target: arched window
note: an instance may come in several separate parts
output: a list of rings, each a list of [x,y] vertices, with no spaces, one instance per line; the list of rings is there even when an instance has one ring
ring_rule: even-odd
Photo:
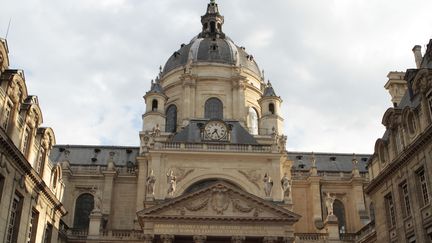
[[[177,108],[175,105],[171,105],[167,108],[166,113],[166,132],[176,132],[177,124]]]
[[[271,114],[275,114],[275,108],[273,103],[270,103],[269,106],[269,111]]]
[[[75,210],[74,217],[74,222],[73,226],[74,228],[85,229],[89,227],[89,218],[90,214],[94,207],[94,199],[93,195],[89,193],[87,193],[80,195],[76,200]]]
[[[409,133],[412,135],[415,133],[417,128],[416,125],[415,117],[412,111],[408,113],[407,118],[406,120]]]
[[[333,208],[334,214],[337,218],[338,220],[339,232],[342,233],[346,233],[346,226],[345,211],[343,203],[339,200],[335,200],[333,204]]]
[[[209,98],[205,103],[205,118],[212,119],[223,119],[223,105],[221,101],[217,98]]]
[[[53,189],[57,189],[56,188],[58,181],[58,169],[55,169],[53,174],[53,178],[52,183],[53,183],[52,185]]]
[[[258,135],[258,114],[256,110],[254,108],[250,107],[249,106],[248,122],[249,130],[252,135]]]
[[[216,26],[215,22],[211,21],[210,24],[210,31],[211,33],[215,33],[216,31]]]
[[[157,111],[158,107],[158,101],[155,99],[153,99],[152,102],[152,111]]]

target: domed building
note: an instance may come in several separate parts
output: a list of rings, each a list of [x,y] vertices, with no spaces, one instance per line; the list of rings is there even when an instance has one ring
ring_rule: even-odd
[[[38,229],[40,237],[48,235],[52,242],[164,242],[355,242],[359,231],[369,222],[372,211],[369,198],[364,195],[363,188],[369,181],[366,163],[371,155],[298,152],[286,151],[287,136],[283,134],[284,120],[281,114],[281,98],[271,83],[265,80],[254,56],[233,42],[223,31],[224,20],[215,1],[211,0],[201,20],[202,30],[191,41],[172,53],[144,96],[146,108],[142,117],[143,125],[139,135],[140,147],[68,145],[47,146],[50,155],[46,162],[48,172],[44,175],[56,194],[51,195],[45,186],[56,216],[48,220],[54,226],[48,234]],[[24,103],[37,104],[37,100],[25,99]],[[21,140],[16,136],[18,146]]]

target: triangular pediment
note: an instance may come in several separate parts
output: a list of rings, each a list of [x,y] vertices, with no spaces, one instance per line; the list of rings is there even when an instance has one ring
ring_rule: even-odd
[[[200,190],[163,202],[162,203],[143,210],[137,213],[140,222],[156,220],[174,220],[178,219],[195,221],[208,220],[222,221],[226,220],[233,221],[256,221],[283,222],[293,224],[299,220],[300,215],[294,213],[273,202],[265,200],[261,198],[246,192],[234,186],[222,181],[218,181]]]

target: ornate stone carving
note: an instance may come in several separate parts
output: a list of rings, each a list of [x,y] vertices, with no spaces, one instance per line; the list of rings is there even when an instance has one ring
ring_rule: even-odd
[[[187,210],[192,211],[199,211],[205,208],[207,208],[209,200],[209,198],[207,198],[203,200],[202,201],[195,204],[189,203],[184,206]]]
[[[147,195],[154,195],[154,191],[156,179],[154,175],[154,173],[152,169],[150,173],[150,174],[147,178],[146,183],[147,181]]]
[[[207,237],[202,235],[195,235],[197,236],[193,236],[193,239],[194,243],[204,243],[206,241]]]
[[[195,170],[193,169],[188,169],[184,168],[174,167],[172,170],[176,177],[176,181],[177,183],[184,179],[185,178],[191,173]]]
[[[278,237],[268,236],[263,238],[263,243],[274,243],[278,242]]]
[[[230,200],[226,192],[227,192],[227,189],[223,187],[219,187],[221,188],[214,188],[212,193],[211,200],[211,205],[214,211],[218,214],[223,215],[223,212],[228,208]]]
[[[169,196],[173,196],[176,190],[177,179],[172,170],[171,170],[167,173],[166,177],[167,175],[168,190],[167,192]]]
[[[333,215],[333,204],[335,200],[335,196],[331,196],[329,192],[327,192],[326,195],[325,202],[328,214],[329,215]]]
[[[259,170],[252,169],[250,170],[238,170],[239,173],[246,177],[246,179],[252,183],[259,189],[260,189],[260,187],[258,183],[261,177],[261,173],[260,175]]]
[[[264,176],[263,183],[264,181],[264,189],[265,195],[266,197],[270,197],[271,195],[272,188],[273,186],[273,182],[269,175],[266,173]]]
[[[174,239],[174,235],[161,235],[160,237],[163,243],[171,243]]]
[[[231,241],[233,243],[241,243],[245,241],[245,236],[232,236]]]
[[[290,179],[288,178],[287,173],[284,173],[284,175],[281,180],[281,185],[283,192],[284,197],[290,198],[291,196],[291,191],[292,183]]]
[[[113,171],[114,169],[115,171],[115,167],[114,158],[115,152],[111,151],[110,153],[109,151],[109,157],[108,161],[107,170]]]

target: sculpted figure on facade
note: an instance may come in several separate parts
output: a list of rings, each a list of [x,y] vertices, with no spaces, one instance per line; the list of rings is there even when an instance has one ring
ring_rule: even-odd
[[[94,187],[93,186],[92,193],[94,197],[94,205],[93,212],[100,212],[102,208],[102,197],[101,190]]]
[[[291,196],[291,188],[292,184],[290,179],[288,177],[287,173],[285,173],[281,180],[281,184],[283,192],[284,197],[290,198]]]
[[[267,174],[269,173],[266,173],[263,180],[264,184],[264,190],[266,197],[270,197],[272,188],[273,186],[273,182],[269,175]]]
[[[167,192],[169,196],[173,196],[175,192],[176,188],[177,179],[172,170],[170,170],[167,174],[168,191]]]
[[[161,132],[159,124],[156,124],[155,128],[154,126],[153,129],[153,136],[155,137],[159,137],[161,134]]]
[[[325,202],[328,214],[329,215],[334,215],[333,210],[333,205],[335,200],[335,196],[331,196],[329,192],[327,192],[326,195]]]
[[[156,179],[154,175],[154,173],[152,169],[150,173],[150,174],[147,178],[147,194],[150,195],[154,195],[154,191]]]

